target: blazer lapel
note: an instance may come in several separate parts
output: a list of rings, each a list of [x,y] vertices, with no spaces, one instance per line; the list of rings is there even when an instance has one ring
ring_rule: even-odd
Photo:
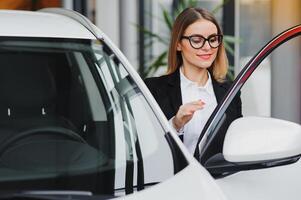
[[[179,67],[175,72],[169,75],[168,80],[168,89],[167,94],[169,98],[171,103],[175,113],[178,109],[182,104],[182,97],[181,93],[180,78]]]
[[[213,77],[212,79],[213,89],[216,97],[217,103],[220,103],[222,100],[227,90],[227,88],[223,86],[225,85],[222,83],[217,82]]]

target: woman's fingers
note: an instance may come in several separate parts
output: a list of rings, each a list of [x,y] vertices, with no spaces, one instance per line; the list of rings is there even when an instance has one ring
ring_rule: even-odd
[[[177,128],[182,128],[185,124],[189,122],[193,116],[193,115],[196,111],[201,109],[203,108],[205,104],[202,100],[197,100],[199,101],[194,101],[183,105],[181,106],[180,107],[174,119],[174,123]]]
[[[202,100],[197,100],[199,101],[193,101],[195,102],[188,103],[183,106],[183,108],[185,115],[193,115],[195,111],[199,110],[203,108],[205,104]]]
[[[195,105],[204,106],[205,104],[205,102],[201,100],[196,100],[198,101],[194,101],[187,104]]]

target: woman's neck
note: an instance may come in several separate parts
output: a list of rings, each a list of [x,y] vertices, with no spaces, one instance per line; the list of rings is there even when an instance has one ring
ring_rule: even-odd
[[[185,76],[185,77],[193,82],[195,82],[200,86],[204,86],[206,83],[208,79],[208,73],[207,69],[194,67],[185,67],[185,64],[182,68],[181,66],[182,72]]]

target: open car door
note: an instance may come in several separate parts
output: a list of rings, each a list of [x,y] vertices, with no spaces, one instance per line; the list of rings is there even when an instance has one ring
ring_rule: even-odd
[[[292,67],[298,72],[301,66],[300,62],[290,62],[290,55],[285,58],[286,53],[290,48],[294,48],[294,54],[301,57],[301,25],[297,25],[281,33],[264,46],[242,69],[234,81],[230,89],[216,108],[201,133],[195,153],[195,157],[199,160],[216,179],[216,180],[229,199],[271,199],[275,200],[286,199],[300,199],[301,171],[301,127],[298,123],[290,122],[289,120],[274,113],[262,114],[255,115],[251,112],[246,114],[243,112],[244,117],[237,119],[231,123],[227,131],[223,145],[223,152],[208,158],[205,156],[208,152],[212,143],[219,133],[219,129],[223,124],[227,117],[225,113],[228,107],[233,100],[235,96],[241,92],[242,100],[242,105],[247,104],[254,96],[251,91],[246,89],[249,82],[254,81],[253,76],[257,75],[255,70],[266,67],[266,63],[271,63],[270,67],[273,68],[273,63],[270,62],[271,58],[277,61],[287,63],[283,68]],[[295,74],[283,73],[280,77],[279,81],[288,82]],[[287,94],[283,96],[283,101],[290,101],[287,103],[294,103]],[[268,96],[263,95],[259,97],[259,103],[264,101]],[[294,87],[289,87],[278,92],[290,91]],[[297,88],[300,90],[300,82]],[[261,88],[252,88],[258,90]],[[297,105],[296,109],[300,109]]]

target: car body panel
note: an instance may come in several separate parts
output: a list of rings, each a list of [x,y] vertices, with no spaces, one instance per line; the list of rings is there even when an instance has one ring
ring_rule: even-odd
[[[265,200],[269,199],[274,200],[281,200],[285,199],[294,200],[300,199],[300,191],[301,179],[299,175],[301,171],[301,160],[293,164],[271,168],[254,170],[242,171],[224,178],[219,179],[216,181],[226,195],[228,199],[239,200],[243,199],[246,200]]]
[[[131,195],[121,198],[126,200],[139,199],[151,200],[156,199],[170,199],[177,200],[190,199],[188,200],[198,199],[213,200],[226,199],[224,194],[219,187],[215,186],[215,182],[210,175],[195,159],[191,164],[173,177],[162,183],[140,192],[135,195]]]
[[[5,36],[28,37],[38,37],[61,38],[71,38],[92,39],[96,39],[93,34],[84,27],[78,23],[68,17],[56,14],[46,13],[40,12],[20,11],[0,10],[0,23],[1,25],[0,36]],[[15,17],[9,17],[13,15]]]

